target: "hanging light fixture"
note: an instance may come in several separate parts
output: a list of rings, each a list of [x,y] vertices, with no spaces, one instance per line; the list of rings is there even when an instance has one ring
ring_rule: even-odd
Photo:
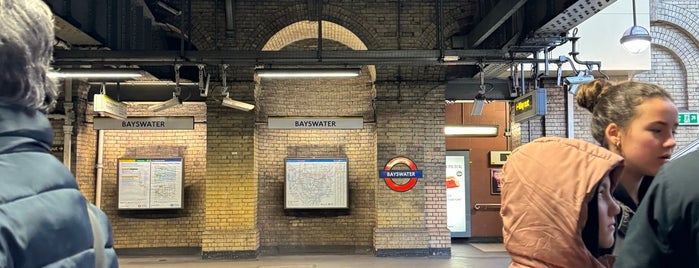
[[[646,50],[650,45],[651,40],[651,36],[648,30],[641,26],[637,25],[636,17],[636,13],[635,0],[632,0],[633,10],[633,26],[625,31],[620,41],[620,42],[625,49],[633,54],[638,54]]]

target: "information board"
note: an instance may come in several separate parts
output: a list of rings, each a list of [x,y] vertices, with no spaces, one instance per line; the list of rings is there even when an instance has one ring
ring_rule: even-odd
[[[285,209],[339,209],[348,208],[348,163],[347,159],[293,159],[287,158],[285,162]]]
[[[179,209],[183,208],[183,158],[150,158],[146,159],[136,158],[130,158],[128,159],[118,159],[118,209],[132,210],[145,209]]]

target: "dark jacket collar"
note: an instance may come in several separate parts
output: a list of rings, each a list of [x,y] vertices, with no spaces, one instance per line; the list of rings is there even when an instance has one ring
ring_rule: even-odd
[[[636,204],[625,189],[622,184],[619,184],[613,194],[614,198],[619,201],[623,204],[630,208],[635,212],[637,209],[638,204]],[[638,191],[638,199],[642,201],[654,177],[652,176],[644,176],[640,184]]]
[[[40,112],[23,109],[21,107],[0,102],[0,153],[8,152],[18,147],[27,146],[38,146],[44,149],[48,150],[52,144],[53,136],[53,131],[46,115]]]

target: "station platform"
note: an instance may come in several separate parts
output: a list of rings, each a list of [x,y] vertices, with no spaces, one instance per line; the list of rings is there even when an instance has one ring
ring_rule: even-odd
[[[294,255],[260,256],[256,259],[246,260],[202,260],[201,256],[193,255],[165,256],[119,256],[119,265],[123,268],[173,267],[198,267],[215,268],[219,267],[238,268],[402,268],[413,267],[420,268],[424,267],[435,268],[452,268],[507,267],[511,259],[501,243],[458,243],[452,245],[450,258],[402,257],[378,257],[371,255]]]

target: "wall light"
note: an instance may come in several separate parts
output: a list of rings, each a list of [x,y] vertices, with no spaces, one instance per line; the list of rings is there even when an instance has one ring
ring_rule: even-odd
[[[638,26],[636,20],[636,13],[635,0],[632,0],[633,10],[633,26],[625,31],[623,35],[620,40],[620,42],[624,48],[628,51],[633,54],[637,54],[642,52],[646,50],[650,45],[651,40],[651,36],[648,30],[641,26]]]
[[[258,69],[254,71],[259,77],[274,78],[310,78],[353,77],[360,75],[362,69],[356,68],[343,68],[339,69],[335,68],[331,69],[325,68],[301,68],[297,69],[291,68],[285,68],[281,69]]]
[[[499,125],[465,125],[463,126],[446,126],[444,129],[445,135],[450,136],[459,136],[482,137],[495,137],[498,135]]]
[[[57,71],[49,72],[47,76],[54,78],[134,78],[143,76],[143,72],[139,70],[123,69],[62,69]]]

